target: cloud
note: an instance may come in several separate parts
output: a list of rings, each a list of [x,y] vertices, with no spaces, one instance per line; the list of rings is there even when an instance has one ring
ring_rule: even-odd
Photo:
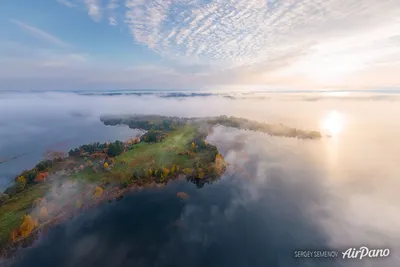
[[[109,23],[109,25],[115,26],[118,25],[117,19],[116,10],[119,7],[118,0],[109,0],[109,2],[107,6],[107,10],[108,9],[110,14],[108,19]]]
[[[197,1],[193,0],[167,1],[155,0],[145,1],[127,0],[126,5],[126,21],[136,41],[145,45],[157,52],[171,56],[176,54],[209,58],[218,61],[226,61],[235,66],[269,61],[286,55],[304,44],[323,40],[323,38],[337,32],[348,33],[353,30],[361,28],[360,23],[367,22],[366,18],[372,15],[375,22],[381,19],[388,20],[382,15],[378,15],[380,10],[385,11],[391,8],[398,10],[393,1],[389,1],[384,3],[370,0],[361,2],[352,0],[345,3],[335,0],[322,1],[316,0],[275,2],[270,2],[262,0],[241,0],[228,3],[224,1]],[[393,16],[394,12],[390,12],[389,17]],[[346,29],[342,28],[346,21]]]
[[[98,0],[84,0],[85,5],[86,4],[88,11],[88,15],[95,21],[100,21],[102,17],[102,9]]]
[[[26,31],[31,34],[34,38],[40,39],[64,49],[71,48],[71,45],[63,41],[57,37],[45,31],[33,26],[27,24],[21,21],[13,19],[9,20],[15,24],[22,29]]]
[[[77,5],[72,2],[68,0],[57,0],[57,2],[70,8],[75,7],[77,7],[75,6]]]

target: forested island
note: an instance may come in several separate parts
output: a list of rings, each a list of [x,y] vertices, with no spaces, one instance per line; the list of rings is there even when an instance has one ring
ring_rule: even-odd
[[[224,116],[205,118],[185,118],[150,115],[128,115],[126,116],[102,116],[101,121],[106,125],[127,125],[131,128],[145,130],[144,135],[132,137],[128,140],[105,143],[95,143],[83,145],[68,152],[53,151],[46,154],[45,159],[37,164],[34,168],[24,171],[15,178],[13,185],[0,194],[0,248],[2,257],[11,257],[18,247],[31,244],[39,233],[51,226],[81,213],[102,203],[122,199],[124,192],[139,190],[145,187],[164,187],[168,181],[179,178],[184,178],[194,183],[199,187],[216,180],[224,173],[227,164],[215,145],[207,143],[206,138],[214,126],[219,125],[263,132],[270,135],[306,139],[316,139],[321,138],[320,132],[299,130],[282,125],[271,125],[245,119]],[[189,197],[183,192],[177,192],[177,196],[183,199]]]

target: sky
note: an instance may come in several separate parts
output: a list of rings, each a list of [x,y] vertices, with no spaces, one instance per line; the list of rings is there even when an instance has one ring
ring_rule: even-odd
[[[289,87],[294,89],[333,88],[398,88],[400,84],[400,7],[398,0],[241,0],[169,0],[2,0],[0,11],[0,90],[99,90],[146,89],[209,89],[239,87],[244,89]]]

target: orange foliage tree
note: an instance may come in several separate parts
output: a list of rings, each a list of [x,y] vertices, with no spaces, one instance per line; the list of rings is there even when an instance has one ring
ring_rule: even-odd
[[[223,157],[219,152],[216,156],[215,163],[215,167],[217,172],[220,173],[222,172],[225,165],[225,162]]]
[[[40,172],[40,174],[39,172],[34,180],[36,182],[44,182],[48,176],[48,172]]]
[[[34,229],[34,225],[35,223],[31,216],[29,215],[25,215],[24,219],[20,227],[20,232],[23,237],[25,237],[29,236],[33,229]]]
[[[161,178],[165,178],[168,177],[168,176],[170,172],[171,171],[167,168],[162,168],[162,173]]]
[[[47,209],[44,205],[40,210],[40,216],[42,220],[45,220],[46,219],[48,215]]]

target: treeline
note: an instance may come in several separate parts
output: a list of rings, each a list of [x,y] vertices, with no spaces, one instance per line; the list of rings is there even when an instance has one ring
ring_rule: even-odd
[[[231,117],[224,116],[220,116],[209,120],[207,122],[212,125],[223,125],[223,126],[262,132],[274,136],[279,136],[292,138],[307,139],[318,139],[322,137],[321,133],[317,131],[310,131],[293,128],[286,126],[282,124],[268,124],[243,118]]]
[[[0,205],[12,197],[28,188],[28,187],[38,183],[43,182],[47,178],[49,169],[51,169],[55,162],[59,161],[59,158],[54,160],[46,160],[39,162],[33,169],[23,171],[19,176],[15,177],[13,184],[4,191],[4,193],[0,193]]]
[[[99,119],[106,125],[114,126],[119,125],[127,125],[133,129],[141,129],[149,131],[156,131],[154,132],[161,131],[166,132],[174,130],[186,124],[187,119],[183,118],[152,115],[135,115],[131,116],[117,116],[119,117],[111,116],[104,116]]]
[[[113,157],[117,156],[124,152],[125,146],[126,145],[122,142],[117,140],[117,141],[109,143],[103,143],[95,142],[97,143],[87,144],[83,145],[78,148],[72,149],[68,152],[69,156],[83,156],[92,154],[97,153],[106,153],[108,156]]]
[[[152,143],[159,142],[166,138],[167,137],[167,133],[159,130],[151,130],[147,132],[140,138],[145,142]]]
[[[127,125],[131,128],[136,128],[151,131],[161,131],[165,132],[170,131],[189,123],[200,124],[205,123],[211,126],[220,125],[242,129],[246,129],[254,131],[259,131],[274,136],[289,137],[303,139],[318,139],[322,137],[321,132],[315,131],[303,130],[286,126],[282,124],[269,124],[243,118],[223,116],[215,117],[193,118],[183,118],[162,116],[150,115],[134,115],[132,116],[112,116],[102,117],[101,120],[105,125],[118,125],[122,124]]]

